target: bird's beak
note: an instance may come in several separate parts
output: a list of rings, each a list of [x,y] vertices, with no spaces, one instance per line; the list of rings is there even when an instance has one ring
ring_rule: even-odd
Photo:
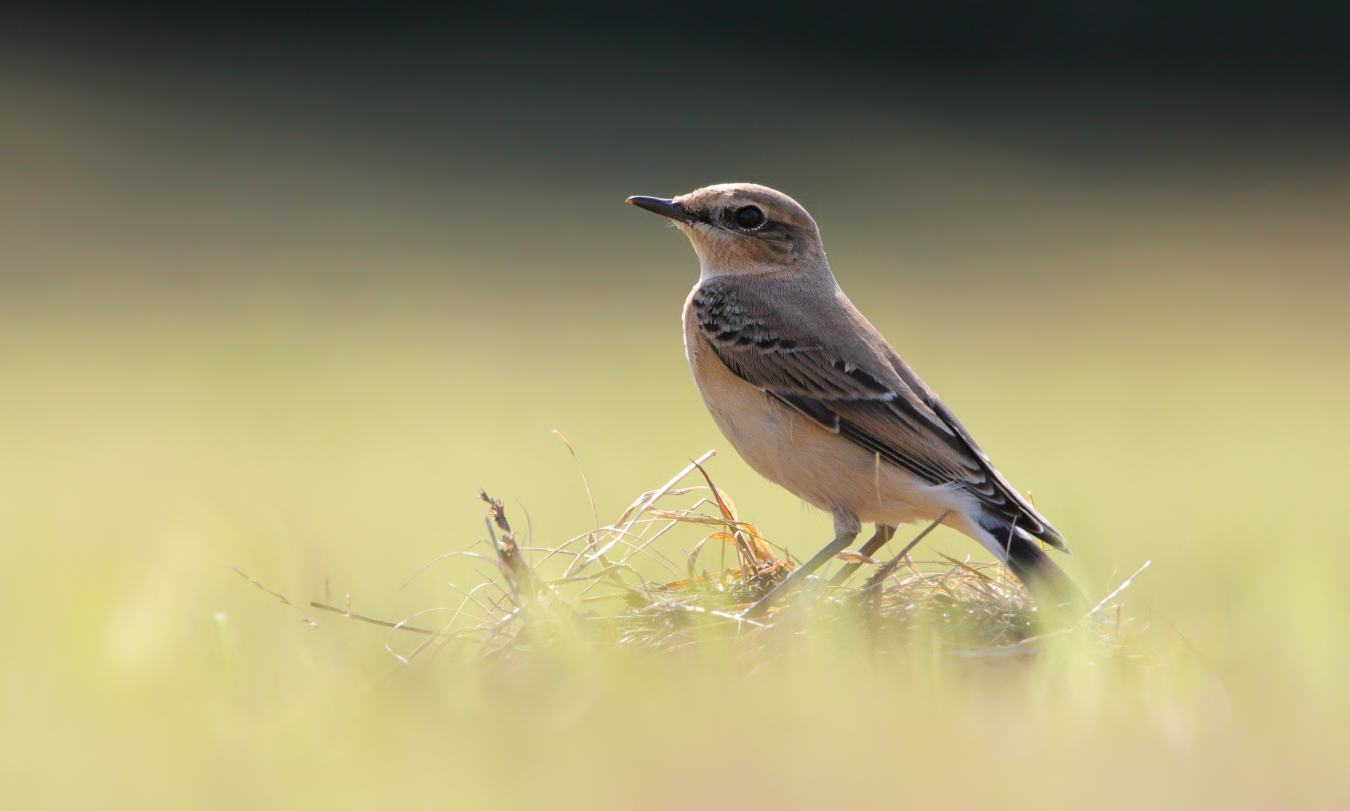
[[[644,196],[628,197],[626,202],[643,209],[680,222],[689,223],[700,222],[699,218],[688,212],[681,203],[675,200]]]

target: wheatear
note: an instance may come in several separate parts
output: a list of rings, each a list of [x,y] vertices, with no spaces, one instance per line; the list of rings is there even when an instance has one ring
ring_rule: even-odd
[[[627,202],[671,219],[689,238],[700,262],[700,278],[684,305],[684,335],[687,358],[703,400],[721,431],[753,470],[833,516],[835,539],[746,612],[758,615],[801,580],[854,542],[863,522],[876,524],[877,534],[862,549],[868,555],[888,541],[896,525],[939,519],[982,544],[1010,569],[1044,607],[1082,599],[1073,584],[1043,550],[1040,542],[1067,551],[1061,534],[1003,478],[955,416],[843,294],[829,267],[816,223],[803,207],[783,193],[753,183],[709,186],[672,199],[632,196]]]

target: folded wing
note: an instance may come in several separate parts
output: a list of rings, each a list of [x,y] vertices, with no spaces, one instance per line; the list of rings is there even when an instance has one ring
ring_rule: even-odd
[[[754,292],[730,279],[705,280],[691,300],[695,323],[721,361],[737,376],[773,396],[824,427],[933,485],[956,483],[976,497],[989,515],[1063,550],[1063,537],[1000,475],[960,422],[839,292],[821,311],[810,313],[766,306],[763,298],[772,287],[760,284]],[[782,296],[783,301],[801,300],[794,296]]]

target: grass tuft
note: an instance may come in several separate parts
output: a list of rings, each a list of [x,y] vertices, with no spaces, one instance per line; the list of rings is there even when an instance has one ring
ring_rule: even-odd
[[[916,560],[911,554],[933,526],[924,529],[887,562],[847,550],[837,557],[849,568],[831,581],[816,577],[764,617],[747,620],[740,613],[793,571],[794,557],[765,539],[756,526],[739,518],[731,498],[714,484],[703,463],[714,455],[712,450],[683,469],[662,487],[642,494],[613,522],[554,546],[521,545],[503,502],[482,492],[488,537],[463,551],[447,554],[420,569],[449,558],[466,558],[490,564],[477,586],[462,590],[458,605],[424,611],[399,623],[356,614],[351,609],[314,601],[312,607],[424,638],[406,653],[391,652],[404,662],[445,652],[466,659],[503,660],[567,648],[628,650],[657,656],[715,646],[743,657],[780,654],[791,642],[826,636],[859,640],[870,653],[902,655],[916,648],[964,657],[1031,656],[1046,649],[1050,639],[1088,640],[1092,651],[1139,659],[1122,637],[1117,598],[1129,580],[1079,622],[1046,630],[1027,590],[1000,565],[969,562],[938,554],[939,560]],[[702,537],[686,549],[676,549],[676,530],[696,530]],[[437,628],[421,616],[449,615]]]

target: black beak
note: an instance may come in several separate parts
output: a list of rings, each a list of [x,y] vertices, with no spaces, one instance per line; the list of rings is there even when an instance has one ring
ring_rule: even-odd
[[[672,199],[667,199],[643,196],[634,196],[628,198],[626,202],[653,213],[678,221],[688,223],[694,223],[702,220],[686,210],[682,204]]]

